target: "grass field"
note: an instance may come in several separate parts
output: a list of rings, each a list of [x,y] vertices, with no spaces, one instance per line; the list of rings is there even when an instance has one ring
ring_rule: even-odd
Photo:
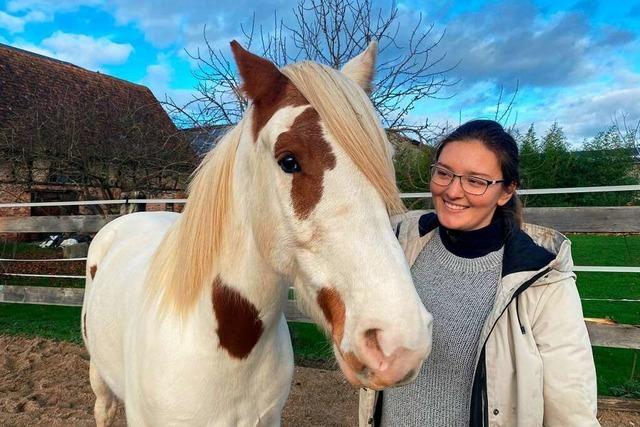
[[[620,323],[635,324],[640,324],[640,302],[636,301],[625,302],[617,301],[594,301],[590,299],[617,299],[640,300],[640,273],[603,273],[579,272],[577,281],[578,287],[583,303],[584,317],[603,317],[610,318]],[[578,234],[569,236],[572,242],[574,265],[609,266],[640,266],[640,235],[592,235]]]
[[[602,301],[593,301],[593,299],[617,299],[640,300],[640,273],[578,273],[578,288],[583,299],[584,317],[606,317],[621,323],[640,324],[640,302]],[[74,307],[33,306],[13,304],[0,304],[0,333],[44,337],[81,343],[79,324],[80,308]],[[640,236],[634,235],[584,235],[578,234],[569,236],[573,244],[574,265],[625,266],[640,266]],[[594,347],[594,355],[598,376],[599,394],[640,398],[640,350],[615,349]],[[297,361],[331,361],[331,346],[314,325],[291,323],[290,328]],[[1,256],[6,257],[10,254],[0,252]]]

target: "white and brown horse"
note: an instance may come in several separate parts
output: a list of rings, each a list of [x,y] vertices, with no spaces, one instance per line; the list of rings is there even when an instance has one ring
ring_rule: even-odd
[[[431,347],[431,317],[418,300],[404,256],[390,226],[389,215],[401,209],[388,142],[364,89],[370,86],[375,60],[375,43],[339,71],[310,62],[297,63],[279,70],[271,62],[247,52],[233,41],[232,50],[251,105],[243,119],[204,160],[194,175],[184,213],[134,213],[115,220],[99,231],[89,250],[82,324],[85,342],[91,357],[90,380],[96,396],[95,415],[98,426],[111,424],[114,414],[116,396],[124,401],[129,426],[191,425],[233,426],[278,425],[293,373],[292,347],[283,312],[289,284],[293,282],[305,311],[331,334],[336,357],[346,377],[355,385],[379,388],[411,381]]]

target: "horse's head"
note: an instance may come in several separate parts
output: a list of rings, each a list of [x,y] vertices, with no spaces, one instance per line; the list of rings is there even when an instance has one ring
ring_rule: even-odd
[[[251,129],[253,143],[238,146],[238,157],[248,159],[242,179],[252,195],[244,198],[260,252],[276,270],[294,281],[297,296],[308,314],[330,332],[336,356],[345,375],[353,384],[376,388],[399,384],[413,379],[431,348],[431,316],[422,305],[413,286],[408,266],[390,224],[389,213],[401,206],[396,186],[388,141],[365,92],[370,86],[375,64],[375,44],[345,65],[341,72],[313,63],[294,64],[280,70],[269,61],[247,52],[234,42],[232,48],[251,105],[244,129]]]

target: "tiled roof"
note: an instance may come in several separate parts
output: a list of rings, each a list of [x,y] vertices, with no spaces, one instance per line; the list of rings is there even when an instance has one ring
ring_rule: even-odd
[[[198,156],[203,156],[217,145],[218,141],[234,126],[230,125],[213,125],[204,127],[180,129],[180,131],[187,139],[193,149]]]
[[[90,71],[68,63],[5,45],[0,44],[0,128],[6,128],[13,122],[36,110],[42,114],[58,117],[66,111],[82,111],[89,108],[103,110],[104,114],[96,114],[96,117],[102,117],[109,123],[99,123],[97,127],[103,131],[107,130],[113,135],[125,130],[118,129],[118,113],[131,114],[135,112],[137,122],[155,129],[173,133],[176,129],[173,123],[148,88],[122,80],[97,72]]]

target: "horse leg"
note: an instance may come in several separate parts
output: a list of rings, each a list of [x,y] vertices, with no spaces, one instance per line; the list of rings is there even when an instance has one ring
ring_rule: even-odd
[[[112,392],[99,374],[93,363],[90,363],[90,383],[93,391],[96,397],[96,401],[94,407],[94,415],[97,427],[106,427],[111,426],[114,420],[117,404],[114,394]]]

